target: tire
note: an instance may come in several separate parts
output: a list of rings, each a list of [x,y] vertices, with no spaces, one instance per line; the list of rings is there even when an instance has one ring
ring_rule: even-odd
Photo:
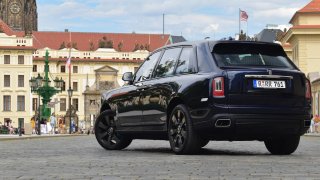
[[[300,138],[300,136],[287,136],[289,137],[276,138],[272,138],[264,141],[266,147],[271,154],[278,155],[288,155],[294,153],[297,148],[299,144]]]
[[[194,130],[192,126],[192,124],[190,116],[188,111],[185,105],[180,104],[174,108],[170,116],[170,118],[168,124],[168,136],[171,148],[174,153],[179,154],[192,154],[197,152],[201,147],[200,140],[201,140]]]
[[[120,150],[125,148],[129,146],[132,141],[132,139],[122,136],[117,133],[116,127],[114,121],[113,114],[111,110],[107,110],[103,112],[97,117],[96,122],[94,128],[95,132],[95,136],[99,144],[104,148],[108,150]]]

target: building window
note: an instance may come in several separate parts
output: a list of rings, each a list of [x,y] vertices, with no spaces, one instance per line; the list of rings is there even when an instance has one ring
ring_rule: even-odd
[[[75,110],[78,111],[78,108],[79,102],[77,98],[73,99],[72,100],[72,105]]]
[[[23,55],[19,55],[18,58],[18,64],[24,64],[24,56]]]
[[[73,91],[78,91],[78,82],[73,82]]]
[[[24,75],[18,75],[18,87],[24,87]]]
[[[4,97],[3,95],[3,111],[11,111],[11,96],[9,96],[5,95]]]
[[[60,71],[61,73],[65,73],[66,71],[66,65],[65,67],[64,65],[60,67]]]
[[[66,98],[61,98],[60,101],[60,111],[66,111]]]
[[[17,111],[25,111],[25,96],[18,96],[17,101]]]
[[[78,73],[78,66],[73,66],[73,73]]]
[[[37,65],[33,65],[33,72],[37,72]]]
[[[10,64],[10,55],[4,55],[4,64]]]
[[[4,75],[4,87],[10,87],[10,75]]]
[[[38,98],[33,98],[32,101],[32,111],[37,111],[38,107]]]

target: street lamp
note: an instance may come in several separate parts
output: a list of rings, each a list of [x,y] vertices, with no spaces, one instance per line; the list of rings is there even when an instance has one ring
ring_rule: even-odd
[[[39,72],[38,75],[35,79],[35,77],[32,77],[29,81],[32,93],[33,92],[37,92],[42,85],[42,80],[44,79],[40,76]],[[40,122],[41,118],[40,103],[40,93],[38,93],[39,97],[38,98],[38,106],[37,108],[38,112],[38,116],[36,117],[37,119],[38,125],[37,129],[38,127],[38,135],[41,135],[40,124],[41,124]]]
[[[55,85],[55,87],[51,87],[50,85],[49,74],[49,62],[48,57],[49,53],[47,49],[45,59],[45,68],[44,73],[45,73],[44,77],[41,77],[39,73],[37,77],[32,77],[29,81],[31,89],[31,92],[36,93],[37,93],[39,97],[38,114],[38,135],[41,135],[41,128],[40,123],[42,116],[43,118],[47,118],[49,117],[51,113],[51,109],[47,107],[49,102],[50,102],[52,96],[60,92],[62,92],[62,88],[61,88],[64,82],[63,80],[56,77],[54,81]],[[40,105],[40,100],[42,96],[42,108]]]
[[[69,133],[70,135],[72,131],[71,120],[71,115],[72,117],[71,110],[71,98],[73,94],[73,88],[72,90],[70,86],[69,89],[66,91],[68,91],[69,103],[69,123],[70,121],[69,126]]]

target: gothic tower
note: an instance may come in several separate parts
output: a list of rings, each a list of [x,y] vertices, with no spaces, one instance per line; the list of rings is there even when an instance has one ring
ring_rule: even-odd
[[[10,26],[13,30],[20,31],[24,31],[27,33],[29,33],[33,31],[37,31],[38,27],[38,22],[37,24],[38,19],[37,10],[36,0],[0,0],[0,19],[1,19]]]

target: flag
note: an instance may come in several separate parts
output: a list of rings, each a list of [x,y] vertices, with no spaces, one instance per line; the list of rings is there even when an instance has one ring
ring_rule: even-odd
[[[247,21],[248,17],[248,16],[246,12],[247,11],[244,11],[240,10],[240,20],[243,21]]]
[[[70,56],[67,61],[66,64],[66,65],[69,69],[71,66],[71,56]]]

